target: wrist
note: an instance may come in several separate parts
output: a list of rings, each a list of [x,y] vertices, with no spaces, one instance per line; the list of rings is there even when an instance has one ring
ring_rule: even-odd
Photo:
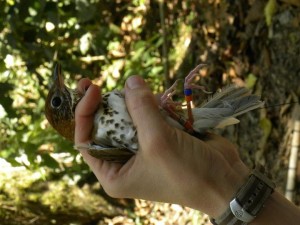
[[[232,224],[247,224],[255,219],[260,212],[263,208],[273,192],[275,187],[275,183],[270,180],[270,173],[266,172],[264,167],[260,165],[257,165],[247,180],[246,183],[241,186],[238,191],[230,202],[229,207],[217,218],[212,219],[211,221],[213,224],[224,225],[229,223]]]
[[[216,218],[226,211],[230,202],[238,190],[246,181],[250,173],[248,168],[240,161],[239,161],[231,165],[227,163],[214,163],[210,171],[210,176],[206,178],[204,183],[197,184],[195,188],[188,189],[190,190],[194,190],[197,192],[185,192],[185,199],[188,194],[189,203],[183,205],[185,205],[203,212],[214,218]],[[205,193],[201,194],[201,190],[205,190]]]
[[[215,186],[215,193],[217,197],[218,195],[220,199],[216,204],[216,208],[209,215],[214,218],[216,218],[223,214],[227,209],[231,200],[232,200],[239,189],[247,180],[249,176],[250,172],[248,168],[245,164],[240,161],[239,161],[234,164],[230,166],[227,173],[217,181],[215,181],[219,183]]]

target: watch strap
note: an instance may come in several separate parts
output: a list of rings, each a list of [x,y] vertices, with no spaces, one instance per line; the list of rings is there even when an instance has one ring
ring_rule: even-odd
[[[258,165],[252,172],[249,177],[247,181],[238,191],[236,195],[232,200],[228,208],[219,218],[210,220],[215,225],[243,225],[248,223],[252,221],[257,215],[263,207],[266,200],[271,194],[275,188],[275,184],[271,180],[269,175],[261,165]]]

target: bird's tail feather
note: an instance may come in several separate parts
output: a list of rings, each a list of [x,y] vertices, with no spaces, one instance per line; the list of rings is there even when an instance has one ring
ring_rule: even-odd
[[[238,87],[234,85],[226,87],[219,92],[215,94],[211,97],[201,106],[193,109],[194,122],[193,126],[195,130],[201,132],[207,129],[216,128],[222,127],[238,123],[240,121],[234,117],[236,117],[245,113],[252,110],[262,107],[265,103],[259,99],[261,97],[251,94],[250,90],[244,87]]]

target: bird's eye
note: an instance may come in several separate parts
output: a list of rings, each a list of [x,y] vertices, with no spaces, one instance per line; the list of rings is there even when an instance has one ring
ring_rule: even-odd
[[[62,103],[62,99],[59,97],[57,96],[53,98],[51,102],[52,107],[56,108],[60,107]]]

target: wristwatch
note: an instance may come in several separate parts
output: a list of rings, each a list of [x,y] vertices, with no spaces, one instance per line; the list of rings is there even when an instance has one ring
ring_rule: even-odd
[[[248,180],[238,191],[235,197],[231,201],[228,208],[220,217],[215,219],[211,219],[212,224],[217,225],[245,225],[252,221],[258,214],[264,206],[264,204],[275,188],[275,183],[270,179],[270,175],[266,172],[263,166],[257,165],[250,175]]]

